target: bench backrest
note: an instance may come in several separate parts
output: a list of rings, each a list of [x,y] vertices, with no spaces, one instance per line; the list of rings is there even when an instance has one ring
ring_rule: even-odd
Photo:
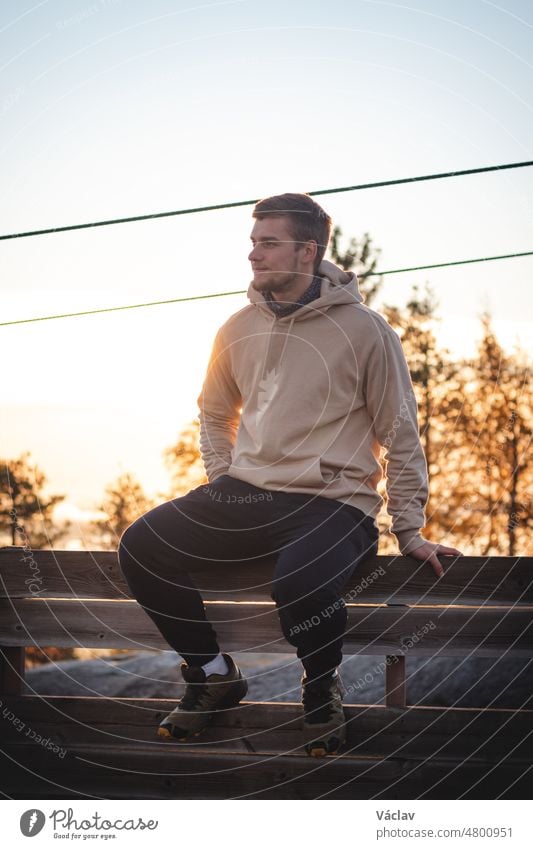
[[[377,556],[363,562],[346,586],[343,596],[348,612],[348,625],[344,647],[345,652],[378,655],[431,654],[497,656],[505,652],[515,656],[530,656],[533,649],[533,557],[475,557],[441,558],[446,574],[437,581],[430,566],[401,556]],[[120,570],[116,552],[90,551],[28,551],[18,547],[0,548],[0,646],[44,645],[125,648],[169,648],[152,622],[133,599]],[[199,566],[193,578],[202,591],[210,616],[227,651],[292,652],[282,635],[269,588],[275,560],[271,558],[246,564]]]

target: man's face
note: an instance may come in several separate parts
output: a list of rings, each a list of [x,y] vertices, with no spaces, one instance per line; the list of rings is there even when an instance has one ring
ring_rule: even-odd
[[[290,229],[290,219],[286,215],[269,217],[255,221],[251,234],[252,249],[248,257],[251,263],[254,276],[252,282],[253,288],[259,291],[270,290],[273,294],[286,292],[298,284],[303,285],[305,289],[310,283],[312,278],[313,250],[313,242],[302,245],[295,242]]]

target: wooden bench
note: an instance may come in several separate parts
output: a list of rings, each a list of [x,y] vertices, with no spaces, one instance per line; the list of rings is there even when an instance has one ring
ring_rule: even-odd
[[[348,744],[344,754],[317,760],[308,758],[300,747],[301,703],[244,702],[232,710],[221,712],[197,743],[164,742],[154,734],[158,723],[177,700],[30,695],[24,689],[25,646],[147,649],[169,649],[154,625],[130,595],[113,552],[28,551],[14,546],[0,549],[0,723],[3,775],[1,791],[10,798],[383,798],[522,798],[533,777],[533,698],[519,710],[406,706],[405,656],[502,657],[531,657],[533,650],[533,557],[441,558],[446,576],[436,581],[431,568],[409,558],[380,556],[365,561],[345,589],[348,619],[344,653],[382,656],[385,686],[385,705],[354,705],[354,695],[345,699],[348,722]],[[270,592],[273,561],[263,560],[216,570],[203,567],[195,575],[224,651],[296,653],[283,638]]]

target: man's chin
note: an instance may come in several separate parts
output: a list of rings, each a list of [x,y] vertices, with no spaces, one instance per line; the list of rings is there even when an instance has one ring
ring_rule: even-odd
[[[251,282],[252,287],[257,291],[263,292],[269,290],[269,283],[267,279],[263,277],[254,277]]]

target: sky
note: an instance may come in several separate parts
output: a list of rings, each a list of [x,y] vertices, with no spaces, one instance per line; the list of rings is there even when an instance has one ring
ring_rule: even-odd
[[[0,6],[0,106],[1,234],[264,197],[284,191],[309,191],[533,159],[533,6],[524,0],[417,1],[400,3],[379,0],[182,2],[178,0],[7,1]],[[135,473],[150,494],[169,489],[161,454],[197,414],[197,402],[216,329],[248,300],[241,294],[208,300],[0,327],[3,353],[1,457],[14,457],[27,450],[49,479],[50,491],[66,494],[64,514],[82,518],[100,502],[105,486],[125,470]],[[252,206],[0,242],[1,320],[5,321],[228,291],[246,291],[250,280],[248,256]],[[384,270],[533,250],[533,168],[316,197],[347,236],[370,235],[381,251],[379,269]],[[532,335],[532,256],[503,261],[387,276],[375,307],[405,303],[413,285],[431,284],[439,304],[439,340],[458,356],[474,355],[483,310],[490,310],[499,339],[509,352],[518,343],[527,348]]]

